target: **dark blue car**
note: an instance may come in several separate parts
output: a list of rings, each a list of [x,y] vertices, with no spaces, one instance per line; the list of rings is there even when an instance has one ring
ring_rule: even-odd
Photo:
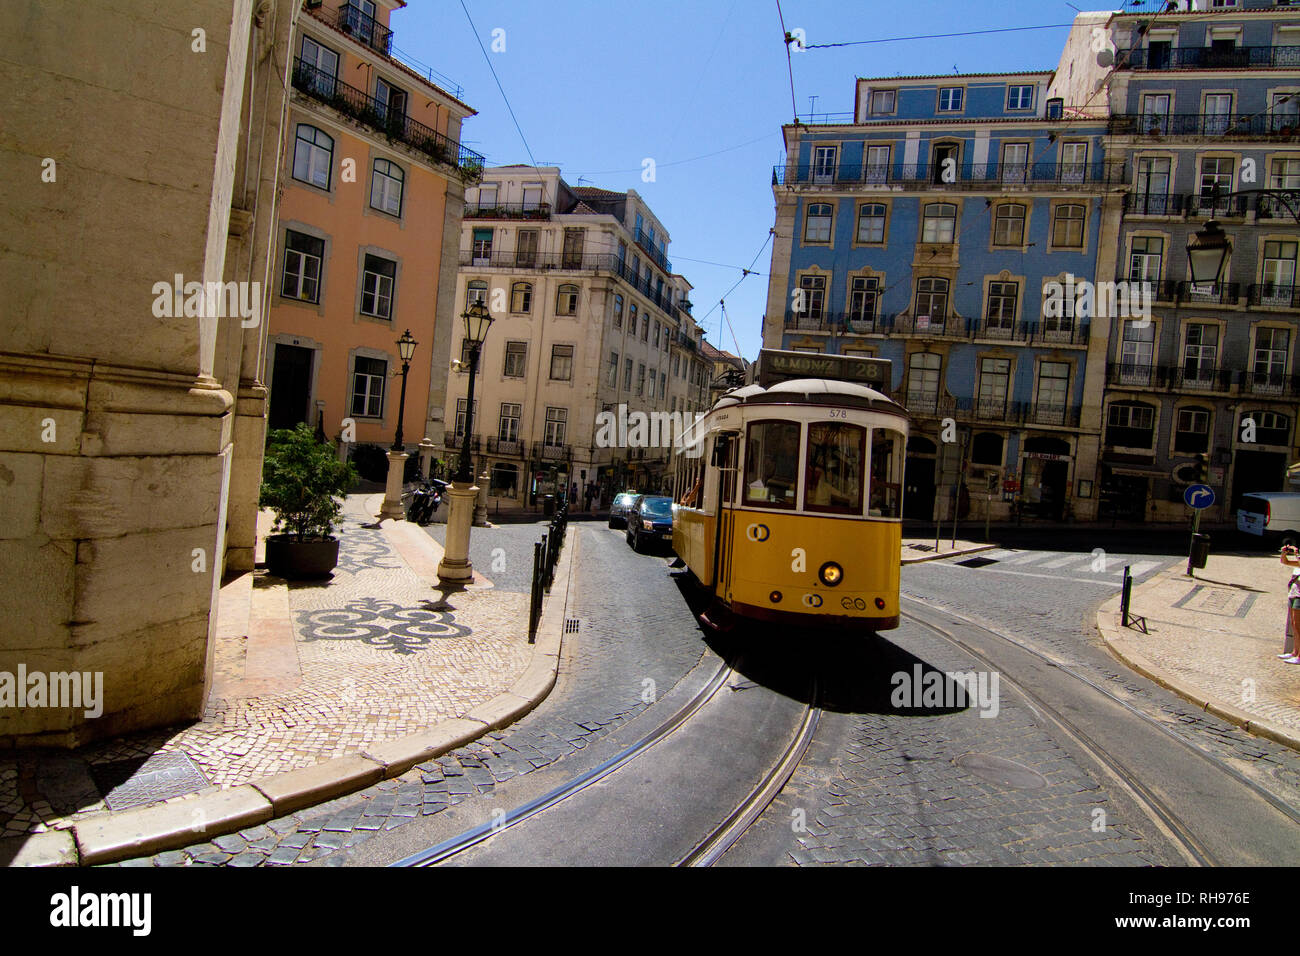
[[[640,552],[652,546],[662,547],[666,545],[671,549],[673,516],[672,509],[672,498],[667,496],[652,496],[642,495],[627,512],[626,539],[636,552]]]

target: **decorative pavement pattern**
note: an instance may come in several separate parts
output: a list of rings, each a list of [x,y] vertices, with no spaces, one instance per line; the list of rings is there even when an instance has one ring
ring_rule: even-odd
[[[257,571],[252,590],[253,621],[244,633],[219,636],[215,656],[213,688],[203,720],[195,724],[121,738],[88,747],[50,769],[52,759],[32,753],[0,758],[0,837],[70,826],[73,819],[107,808],[95,776],[98,766],[114,763],[118,777],[131,760],[143,768],[146,760],[159,754],[186,755],[207,780],[171,797],[202,790],[234,787],[264,776],[302,768],[423,730],[461,715],[509,689],[532,660],[526,634],[527,594],[496,591],[452,592],[445,597],[408,568],[360,508],[365,496],[351,496],[345,508],[338,568],[330,581],[288,584]],[[279,642],[269,641],[270,665],[255,645],[259,608],[280,614]]]

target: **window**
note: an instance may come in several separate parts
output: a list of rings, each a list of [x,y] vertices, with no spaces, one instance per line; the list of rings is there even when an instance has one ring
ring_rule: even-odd
[[[784,421],[763,421],[749,423],[746,438],[744,504],[769,508],[795,509],[797,502],[800,431],[800,424]]]
[[[623,322],[623,317],[624,301],[622,295],[615,295],[613,298],[613,320],[614,328],[621,329]]]
[[[564,284],[559,287],[557,295],[556,310],[557,315],[571,316],[577,313],[579,290],[576,285]]]
[[[1287,365],[1287,358],[1289,350],[1289,330],[1277,328],[1259,328],[1256,333],[1252,374],[1254,390],[1281,389]]]
[[[890,165],[891,147],[887,145],[868,145],[866,149],[864,176],[865,181],[869,183],[887,183]]]
[[[1228,157],[1206,157],[1201,160],[1199,194],[1200,206],[1206,209],[1215,208],[1217,197],[1232,191],[1236,160]]]
[[[986,332],[1010,334],[1014,327],[1017,309],[1018,291],[1018,282],[990,282],[986,318]]]
[[[1159,281],[1163,248],[1163,237],[1133,237],[1130,255],[1129,281]]]
[[[467,339],[462,339],[462,343],[460,363],[460,370],[464,371],[468,371],[473,360],[471,344],[471,340]]]
[[[287,229],[284,269],[282,285],[282,296],[314,303],[319,302],[319,284],[324,252],[324,241],[320,239]]]
[[[630,358],[626,358],[624,368],[624,381],[623,390],[630,393],[632,380],[633,360]]]
[[[932,151],[933,166],[931,179],[936,185],[952,181],[956,175],[960,156],[960,145],[949,143],[935,144]]]
[[[1107,444],[1114,446],[1148,449],[1152,447],[1154,436],[1154,407],[1140,403],[1115,403],[1110,406],[1107,421]]]
[[[657,351],[660,345],[661,325],[657,319],[654,323],[653,346]]]
[[[1171,168],[1171,159],[1167,157],[1143,157],[1138,159],[1134,187],[1135,193],[1133,211],[1142,214],[1161,215],[1172,212],[1169,199]]]
[[[858,243],[883,243],[885,236],[885,206],[881,204],[863,204],[859,210],[857,238]]]
[[[567,416],[567,409],[546,407],[544,442],[546,446],[561,446],[565,444]]]
[[[477,303],[486,305],[487,301],[487,294],[488,286],[486,281],[480,280],[474,280],[469,282],[467,288],[466,305]]]
[[[940,112],[961,111],[963,104],[963,87],[950,87],[939,89],[938,109]]]
[[[831,204],[813,203],[807,207],[804,242],[813,243],[827,243],[831,242],[832,208]]]
[[[637,333],[638,323],[638,306],[633,302],[629,307],[629,315],[628,332],[629,336],[635,337]]]
[[[1032,109],[1034,87],[1030,85],[1013,85],[1008,87],[1007,111]]]
[[[997,206],[995,210],[993,244],[999,246],[1019,246],[1023,244],[1025,224],[1026,207],[1022,204],[1014,203],[1002,203]]]
[[[1157,40],[1148,41],[1147,54],[1147,68],[1152,69],[1164,70],[1170,67],[1171,61],[1172,41],[1167,39]]]
[[[387,319],[391,319],[393,289],[395,282],[396,262],[366,253],[364,260],[361,303],[361,314]]]
[[[918,281],[915,313],[920,329],[922,318],[928,318],[931,323],[942,325],[946,317],[949,285],[947,278],[923,278]]]
[[[607,386],[616,389],[618,384],[619,356],[619,352],[611,352],[607,376]]]
[[[1211,385],[1214,381],[1217,361],[1217,348],[1219,333],[1218,325],[1193,323],[1187,326],[1185,343],[1183,372],[1185,384]]]
[[[387,362],[380,359],[357,356],[354,361],[351,415],[359,417],[382,417],[384,388],[387,375]]]
[[[1242,419],[1249,418],[1256,423],[1256,443],[1262,445],[1288,445],[1290,440],[1290,419],[1286,416],[1270,411],[1259,409],[1242,414]],[[1243,428],[1238,427],[1238,436],[1242,433]]]
[[[814,150],[813,175],[813,182],[817,184],[829,184],[834,182],[836,170],[836,163],[838,151],[838,146],[816,146]]]
[[[1056,206],[1054,212],[1052,244],[1056,247],[1063,248],[1081,248],[1083,244],[1084,220],[1084,206],[1073,204],[1064,204]]]
[[[478,207],[484,209],[493,209],[497,206],[498,200],[498,186],[495,184],[486,184],[479,187],[478,194]]]
[[[869,110],[872,115],[892,114],[895,110],[896,90],[873,90],[870,95]]]
[[[550,370],[550,380],[567,381],[572,380],[574,345],[553,345]]]
[[[1234,98],[1232,93],[1207,93],[1204,98],[1203,114],[1204,134],[1209,135],[1222,135],[1226,132],[1230,124]]]
[[[1041,424],[1064,424],[1067,405],[1070,367],[1068,363],[1052,362],[1040,362],[1034,421]]]
[[[818,512],[861,515],[862,509],[866,429],[845,423],[815,422],[809,424],[809,436],[805,466],[805,509]]]
[[[1029,143],[1006,143],[1002,147],[1001,181],[1005,183],[1025,183],[1028,177],[1029,151]]]
[[[400,167],[387,159],[377,158],[374,163],[372,174],[372,185],[370,197],[370,206],[395,216],[401,216],[404,173]]]
[[[645,396],[646,372],[646,366],[642,363],[638,363],[637,396]]]
[[[672,354],[671,367],[671,374],[675,377],[682,377],[680,374],[680,355],[676,353]]]
[[[955,233],[956,205],[949,203],[929,203],[924,206],[923,221],[922,242],[929,243],[953,243]]]
[[[517,442],[521,409],[521,404],[501,403],[500,410],[498,436],[498,440],[504,442]]]
[[[1300,189],[1300,159],[1292,158],[1275,158],[1272,164],[1269,188],[1275,189],[1292,190]]]
[[[1170,128],[1169,116],[1170,112],[1171,98],[1166,94],[1144,94],[1142,100],[1142,121],[1141,132],[1163,135],[1168,135]]]
[[[329,97],[334,95],[339,62],[338,53],[320,45],[308,37],[303,37],[301,49],[302,73],[314,92]]]
[[[1184,453],[1201,453],[1209,450],[1209,411],[1202,408],[1183,408],[1178,411],[1174,445],[1175,452]]]
[[[330,188],[334,140],[320,129],[304,124],[299,124],[296,128],[296,134],[292,177],[326,190]]]
[[[901,433],[882,429],[873,429],[871,440],[871,480],[868,516],[873,517],[900,518],[905,442]]]
[[[562,258],[561,267],[568,269],[581,268],[583,258],[585,230],[581,228],[565,228],[563,237]]]
[[[907,380],[906,407],[915,411],[933,412],[937,409],[941,363],[941,356],[935,353],[919,352],[911,355]]]
[[[493,228],[475,228],[472,235],[472,261],[474,265],[485,265],[489,264],[493,243]]]
[[[1274,131],[1282,131],[1295,128],[1300,126],[1300,93],[1291,92],[1273,93],[1272,100],[1272,126]]]
[[[983,358],[980,365],[977,416],[982,417],[1002,418],[1005,414],[1009,383],[1010,359]]]
[[[455,434],[457,441],[461,440],[465,433],[466,425],[467,399],[458,399],[454,427]],[[478,401],[475,399],[474,406],[475,418],[478,418]]]
[[[523,267],[534,267],[537,261],[538,243],[538,230],[521,230],[516,235],[516,248],[515,265]]]
[[[823,318],[824,312],[826,281],[826,277],[822,275],[802,275],[799,280],[799,288],[803,294],[795,298],[796,306],[802,298],[802,314],[812,321],[819,321]],[[797,314],[801,311],[796,309]]]
[[[1128,320],[1124,322],[1120,347],[1120,384],[1150,385],[1154,357],[1155,324],[1148,320]]]
[[[511,312],[517,314],[531,313],[532,284],[524,282],[517,282],[512,285],[511,302]]]
[[[407,93],[402,90],[391,85],[381,78],[376,80],[376,89],[375,98],[377,102],[379,117],[391,126],[400,129],[406,114]]]
[[[510,378],[524,378],[526,374],[527,352],[527,342],[521,341],[508,341],[506,347],[503,375]]]
[[[1294,298],[1297,250],[1297,242],[1267,241],[1264,245],[1264,257],[1262,275],[1264,287],[1261,291],[1261,304],[1290,306]]]
[[[660,399],[666,397],[666,380],[667,378],[666,373],[661,372],[659,375],[659,381],[660,385],[659,396]]]
[[[850,281],[849,313],[850,331],[860,331],[852,324],[863,323],[869,326],[876,318],[879,290],[879,280],[874,277],[853,277]]]
[[[642,341],[649,342],[650,314],[648,310],[642,311],[641,326],[641,337]]]
[[[539,209],[541,205],[543,197],[543,188],[542,184],[524,184],[522,192],[522,209],[525,211],[534,211]]]
[[[1061,145],[1061,152],[1060,181],[1068,183],[1082,183],[1086,177],[1087,155],[1087,142],[1068,142]]]

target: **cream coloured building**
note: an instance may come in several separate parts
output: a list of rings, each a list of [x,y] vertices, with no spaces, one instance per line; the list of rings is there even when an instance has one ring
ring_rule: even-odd
[[[566,184],[557,168],[519,165],[487,169],[479,188],[467,190],[457,284],[457,313],[475,299],[485,301],[494,319],[478,363],[472,442],[476,475],[488,472],[495,507],[526,507],[536,496],[594,483],[604,496],[626,487],[657,491],[663,484],[670,451],[667,447],[628,447],[629,442],[606,444],[598,433],[598,415],[664,412],[689,415],[707,408],[709,369],[700,349],[701,334],[691,315],[688,280],[674,272],[667,256],[669,232],[635,191],[618,192]],[[463,322],[456,325],[452,346],[453,375],[448,385],[444,454],[454,466],[465,430],[468,380]]]

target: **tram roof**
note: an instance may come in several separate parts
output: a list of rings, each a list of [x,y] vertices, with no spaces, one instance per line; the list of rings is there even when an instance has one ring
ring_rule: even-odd
[[[754,384],[725,393],[713,407],[717,410],[739,404],[810,404],[821,405],[832,404],[906,414],[904,408],[881,392],[860,384],[828,379],[793,379],[779,382],[767,388]]]

